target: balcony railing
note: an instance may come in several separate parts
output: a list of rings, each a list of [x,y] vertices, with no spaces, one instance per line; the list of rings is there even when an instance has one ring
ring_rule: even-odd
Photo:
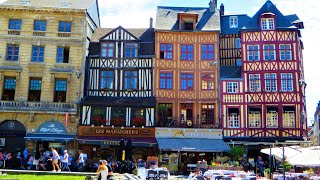
[[[187,120],[181,120],[181,118],[175,117],[169,117],[162,119],[158,119],[157,123],[157,127],[161,127],[180,128],[204,128],[209,129],[207,128],[213,129],[217,129],[221,128],[219,124],[220,123],[215,123],[215,121],[212,122],[212,120],[204,121],[203,121],[200,119],[195,117],[191,118],[187,118]]]
[[[20,35],[21,31],[19,30],[8,30],[8,35]]]
[[[64,113],[66,112],[71,113],[77,113],[78,109],[77,108],[77,104],[73,103],[64,103],[44,102],[29,102],[5,101],[0,101],[0,111],[24,111],[22,112],[29,111],[34,111],[32,112],[41,111],[49,112]]]

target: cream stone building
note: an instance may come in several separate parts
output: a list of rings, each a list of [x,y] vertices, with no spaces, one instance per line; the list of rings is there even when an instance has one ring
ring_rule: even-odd
[[[91,36],[95,29],[100,26],[98,0],[8,0],[0,5],[0,94],[1,98],[0,105],[0,149],[12,152],[28,147],[30,152],[48,148],[52,146],[58,148],[72,150],[77,149],[74,140],[77,130],[78,114],[78,105],[83,93],[84,72],[85,62]]]

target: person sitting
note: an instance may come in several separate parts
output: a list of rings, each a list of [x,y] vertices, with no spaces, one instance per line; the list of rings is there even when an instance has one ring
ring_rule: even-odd
[[[107,180],[108,170],[108,169],[105,164],[104,164],[102,160],[99,161],[99,166],[97,172],[96,171],[98,178],[98,180]]]
[[[27,162],[27,169],[30,170],[32,168],[33,164],[34,157],[30,154],[29,153],[26,160]]]

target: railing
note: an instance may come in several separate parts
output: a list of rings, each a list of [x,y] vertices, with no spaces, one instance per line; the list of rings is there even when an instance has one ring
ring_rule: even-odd
[[[201,119],[194,117],[195,118],[190,118],[186,120],[181,120],[180,118],[176,117],[168,117],[163,119],[159,118],[157,122],[157,127],[161,127],[180,128],[204,128],[209,129],[207,128],[213,129],[217,129],[221,128],[219,124],[219,123],[212,122],[211,123],[209,119],[207,122],[201,120]]]
[[[19,30],[8,30],[8,35],[20,35],[21,31]]]
[[[46,32],[44,31],[34,31],[33,34],[33,36],[45,36],[46,34]]]
[[[67,32],[49,31],[42,31],[26,30],[4,29],[5,30],[0,30],[0,36],[3,36],[8,37],[8,35],[13,36],[11,35],[18,36],[22,36],[18,38],[28,38],[37,37],[56,38],[61,39],[68,38],[68,39],[70,38],[74,40],[83,40],[84,37],[82,32],[81,31],[83,30],[78,30],[74,32]]]
[[[69,32],[58,32],[58,37],[71,37],[71,33]]]
[[[10,110],[15,111],[38,111],[65,112],[77,113],[78,109],[77,108],[77,104],[73,103],[65,103],[45,102],[29,102],[5,101],[0,101],[0,111],[6,111]]]

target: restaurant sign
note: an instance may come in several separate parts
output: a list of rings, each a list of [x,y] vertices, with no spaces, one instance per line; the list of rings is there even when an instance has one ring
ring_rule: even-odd
[[[46,122],[40,125],[37,130],[36,133],[53,134],[66,134],[67,132],[65,127],[62,123],[53,121],[49,121],[51,122]]]
[[[131,136],[138,137],[154,137],[155,133],[153,132],[155,132],[153,128],[119,128],[113,127],[115,128],[108,127],[102,128],[104,127],[79,127],[79,135],[82,136],[107,136],[118,137],[116,136],[125,137],[133,137]]]

